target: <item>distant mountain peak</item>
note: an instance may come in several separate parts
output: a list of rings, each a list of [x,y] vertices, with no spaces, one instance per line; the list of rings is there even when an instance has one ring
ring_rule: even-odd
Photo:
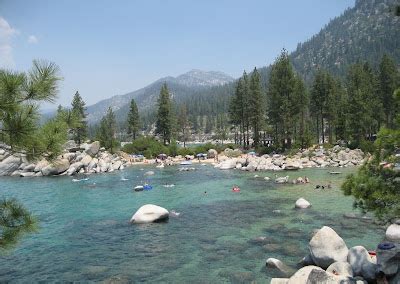
[[[216,71],[205,71],[197,69],[193,69],[181,75],[180,75],[175,78],[175,83],[181,84],[189,87],[198,86],[210,86],[208,87],[222,85],[234,81],[234,78],[222,72]]]

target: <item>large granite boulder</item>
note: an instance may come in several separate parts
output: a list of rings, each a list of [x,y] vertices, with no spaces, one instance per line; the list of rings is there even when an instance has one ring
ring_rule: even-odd
[[[156,205],[150,204],[146,204],[138,209],[136,213],[134,214],[130,220],[131,223],[148,223],[164,221],[168,219],[169,218],[169,214],[168,210],[162,207]]]
[[[224,161],[219,165],[219,169],[223,170],[234,169],[236,166],[236,159],[229,159],[225,161]]]
[[[387,240],[393,241],[400,242],[400,225],[398,224],[392,224],[387,228],[385,236]]]
[[[313,270],[319,270],[325,272],[322,268],[315,266],[309,265],[311,266],[306,266],[298,270],[294,275],[290,277],[287,283],[289,284],[293,284],[308,283],[307,280],[310,274]]]
[[[100,148],[100,142],[98,141],[96,141],[92,143],[88,145],[88,146],[85,150],[85,151],[88,155],[93,156],[97,154],[99,152]]]
[[[314,235],[309,243],[309,247],[310,253],[314,263],[320,267],[325,269],[335,262],[347,262],[348,249],[345,243],[341,237],[330,227],[324,226]]]
[[[309,274],[307,278],[306,282],[300,282],[298,283],[313,284],[356,284],[357,282],[353,279],[346,276],[336,275],[323,270],[313,269],[312,269]]]
[[[19,168],[19,167],[21,163],[21,158],[14,155],[11,155],[0,162],[0,176],[6,176],[10,175]]]
[[[81,168],[82,170],[83,164],[80,160],[79,162],[76,162],[70,165],[66,173],[66,174],[70,176],[75,174],[76,172],[80,171]]]
[[[308,208],[312,206],[310,202],[309,202],[303,198],[299,198],[296,202],[295,204],[295,208],[300,209],[304,209]]]
[[[43,159],[37,163],[34,169],[34,172],[41,172],[43,168],[47,167],[49,164],[49,162],[47,160]]]
[[[84,156],[80,161],[83,165],[83,166],[87,167],[90,163],[92,161],[92,157],[89,155],[84,155]]]
[[[349,262],[351,266],[355,276],[361,276],[368,281],[372,281],[376,278],[375,275],[376,270],[377,266],[376,265],[372,260],[367,250],[362,246],[357,246],[350,248],[350,249],[348,253],[348,262]]]
[[[43,168],[42,167],[41,173],[42,171],[43,176],[56,175],[60,174],[68,170],[68,169],[70,165],[68,160],[66,159],[58,159],[47,166]]]

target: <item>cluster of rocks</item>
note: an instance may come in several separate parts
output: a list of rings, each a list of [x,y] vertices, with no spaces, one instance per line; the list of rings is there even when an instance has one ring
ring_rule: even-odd
[[[26,154],[21,153],[13,154],[8,147],[4,145],[0,151],[0,176],[10,176],[33,177],[43,176],[64,175],[73,175],[79,173],[96,173],[111,172],[117,170],[122,170],[128,162],[126,159],[118,154],[112,154],[100,147],[100,143],[96,141],[92,143],[84,143],[80,145],[76,145],[74,141],[68,141],[65,145],[64,153],[51,161],[43,157],[42,159],[34,162],[28,160]]]
[[[249,155],[246,157],[232,158],[228,158],[222,161],[214,167],[221,169],[239,169],[249,171],[259,171],[270,170],[274,171],[285,170],[295,170],[304,168],[327,167],[345,167],[361,165],[364,161],[365,157],[364,153],[359,149],[352,150],[348,148],[344,148],[337,145],[330,149],[309,149],[301,151],[292,156],[286,156],[277,154],[273,155],[264,155],[260,157]]]
[[[388,281],[383,283],[400,283],[400,239],[397,240],[398,243],[384,243],[383,246],[378,246],[375,257],[371,254],[362,246],[356,246],[349,249],[343,239],[330,227],[324,226],[314,234],[309,243],[309,250],[310,254],[303,258],[300,265],[304,266],[294,273],[290,268],[279,260],[274,258],[269,258],[266,263],[267,268],[279,270],[283,276],[291,276],[288,278],[272,278],[271,283],[275,284],[328,283],[332,284],[337,283],[345,284],[356,283],[374,283],[378,280]]]

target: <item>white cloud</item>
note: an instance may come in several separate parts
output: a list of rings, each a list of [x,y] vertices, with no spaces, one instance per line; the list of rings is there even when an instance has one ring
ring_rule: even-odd
[[[13,37],[19,33],[16,29],[12,28],[9,24],[4,18],[0,17],[0,67],[7,68],[11,68],[15,67],[15,64],[13,58],[13,49],[11,44],[12,40]]]
[[[38,38],[34,35],[30,35],[28,38],[28,43],[33,44],[37,44],[39,42]]]

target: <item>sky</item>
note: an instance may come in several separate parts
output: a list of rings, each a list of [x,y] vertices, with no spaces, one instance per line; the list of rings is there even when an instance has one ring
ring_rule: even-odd
[[[346,8],[354,6],[354,0],[287,0],[283,1],[269,0],[132,0],[31,0],[0,0],[0,67],[21,71],[27,71],[31,68],[33,59],[43,59],[54,62],[59,66],[63,80],[60,84],[59,98],[55,106],[45,105],[46,108],[56,108],[57,104],[70,105],[74,92],[79,91],[88,106],[92,104],[115,95],[121,95],[141,88],[163,77],[170,76],[177,76],[193,69],[199,69],[207,71],[221,71],[235,78],[239,77],[243,71],[271,64],[283,48],[293,52],[299,42],[303,42],[318,32],[333,18],[340,15]]]

